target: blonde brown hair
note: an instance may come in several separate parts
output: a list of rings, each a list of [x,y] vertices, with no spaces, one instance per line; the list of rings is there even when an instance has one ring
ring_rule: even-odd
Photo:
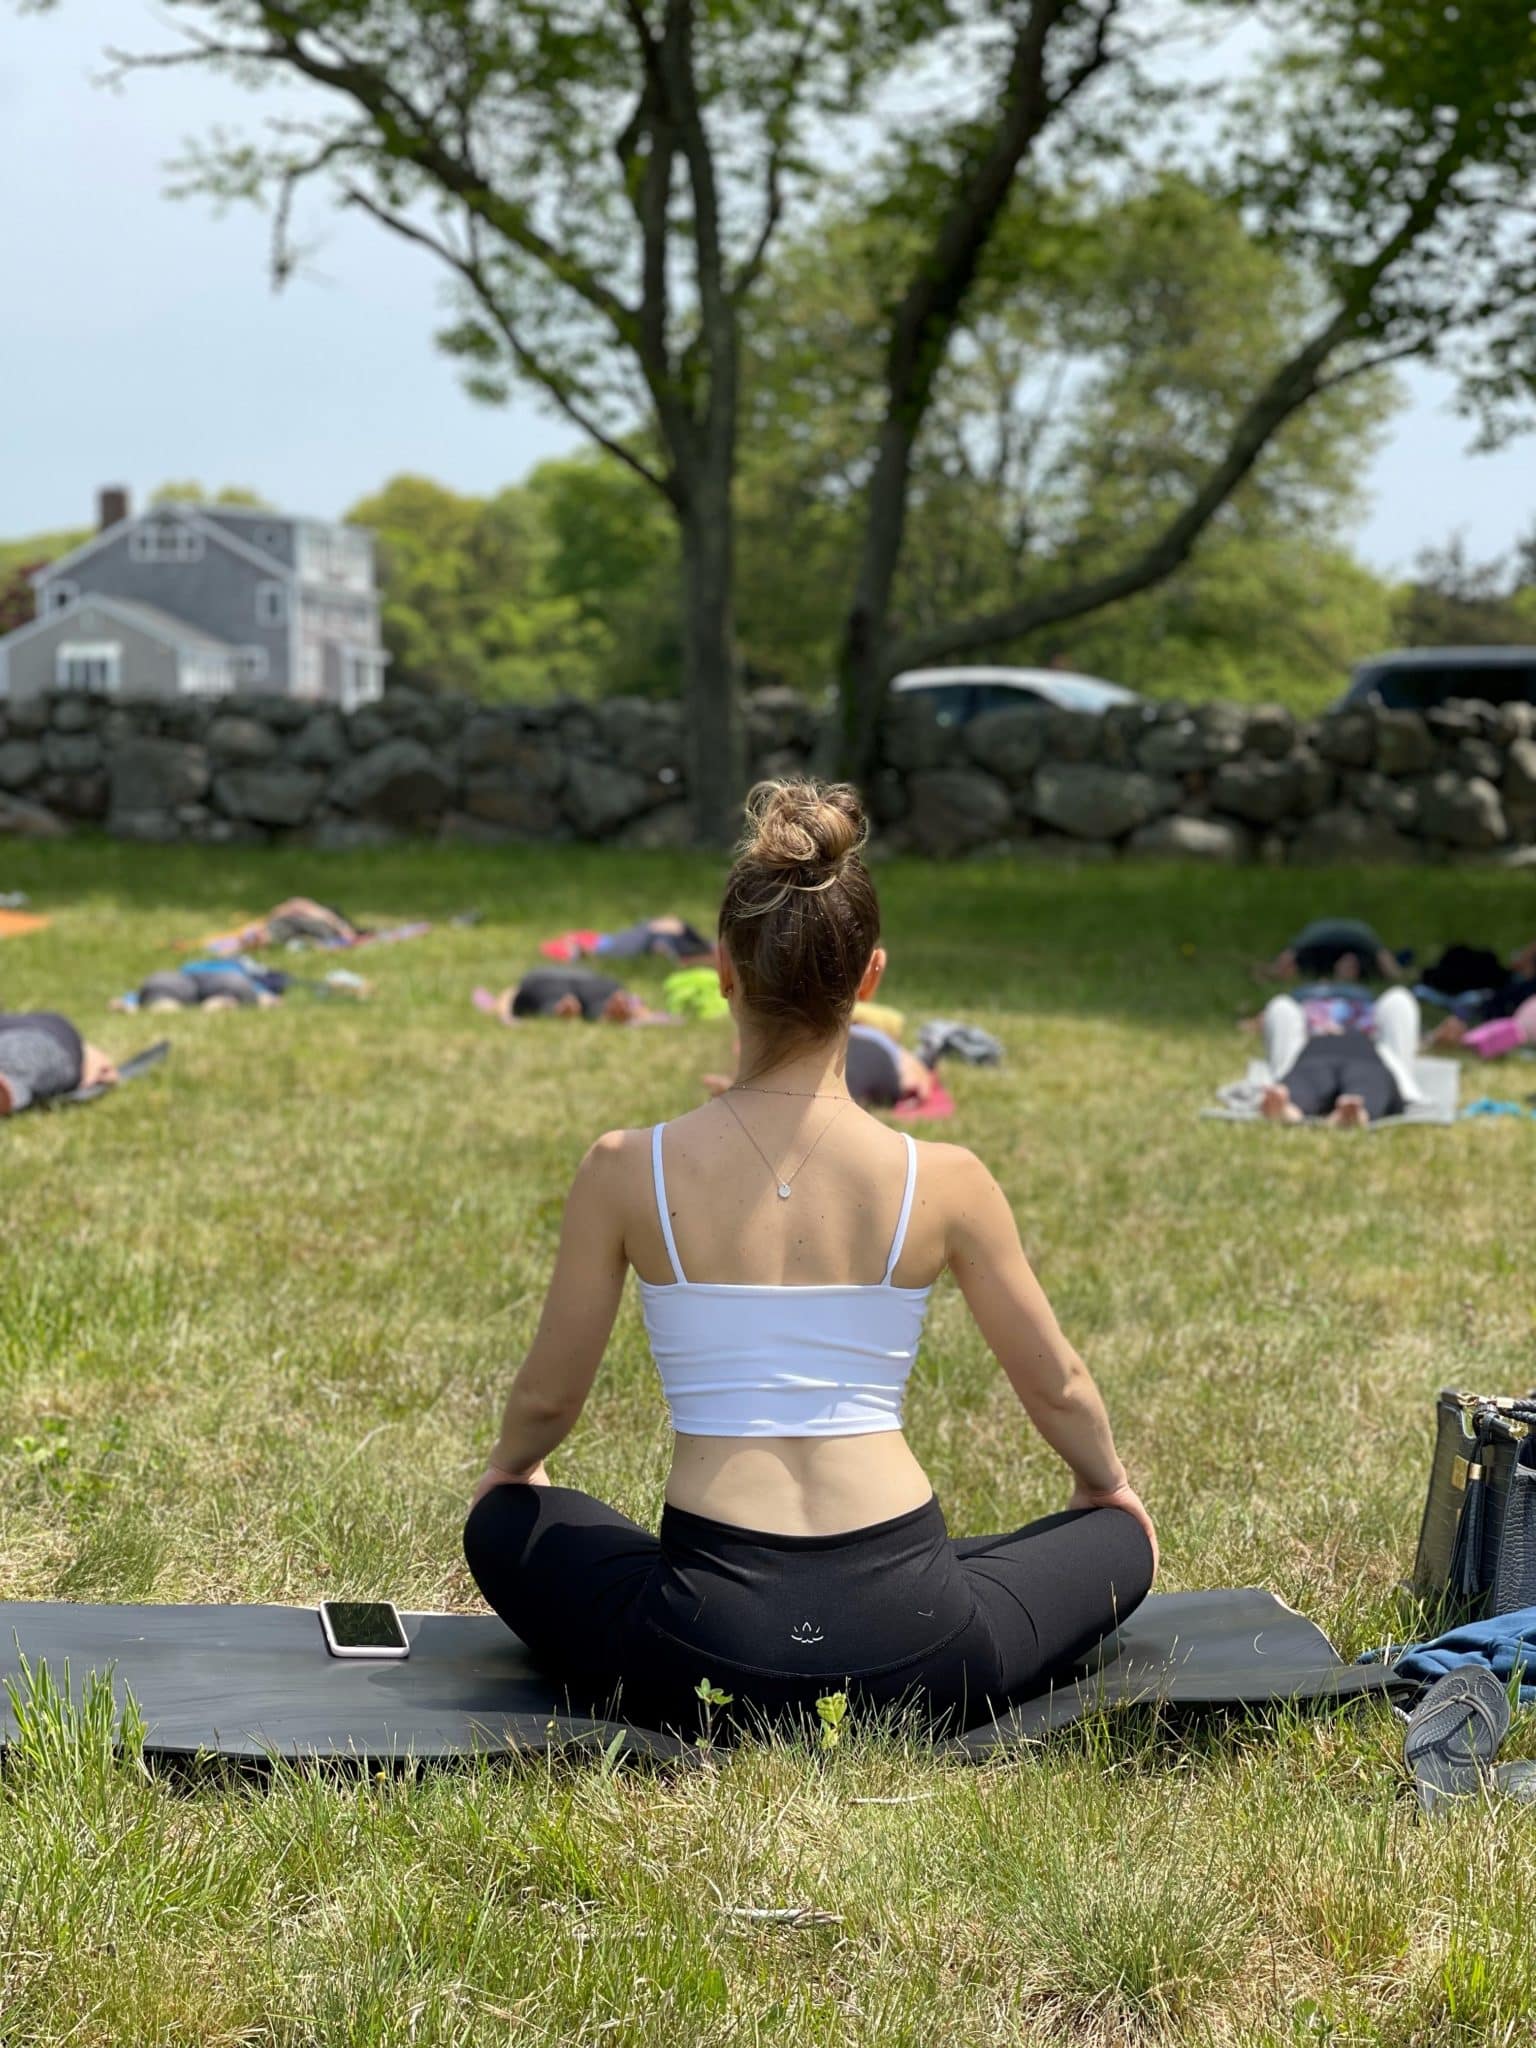
[[[738,977],[743,999],[777,1050],[830,1036],[848,1023],[859,986],[880,938],[879,900],[860,854],[869,832],[859,795],[851,786],[796,779],[758,783],[746,801],[747,828],[725,888],[718,934]]]

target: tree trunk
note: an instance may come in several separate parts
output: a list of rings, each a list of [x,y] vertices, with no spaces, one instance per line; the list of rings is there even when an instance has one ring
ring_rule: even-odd
[[[908,484],[914,433],[902,419],[889,419],[883,430],[869,496],[869,507],[854,591],[845,623],[839,655],[839,694],[834,767],[837,774],[866,789],[877,765],[879,729],[889,681],[887,654],[891,600],[906,522]]]
[[[739,833],[746,776],[745,738],[733,613],[734,526],[729,474],[704,479],[681,510],[683,575],[684,709],[688,725],[688,773],[695,835],[700,845],[728,847]]]

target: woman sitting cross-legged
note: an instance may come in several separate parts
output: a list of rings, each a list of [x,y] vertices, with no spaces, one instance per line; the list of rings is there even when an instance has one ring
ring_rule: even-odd
[[[724,1095],[664,1126],[601,1137],[575,1176],[550,1291],[464,1531],[467,1561],[486,1599],[541,1660],[583,1693],[617,1693],[629,1719],[686,1730],[698,1719],[700,1681],[731,1696],[733,1716],[813,1716],[817,1697],[843,1690],[857,1709],[913,1706],[945,1726],[971,1725],[1053,1681],[1140,1604],[1155,1574],[1153,1524],[1127,1480],[1100,1397],[1028,1267],[1008,1202],[985,1166],[958,1146],[916,1145],[852,1104],[845,1069],[850,1011],[883,968],[875,887],[858,853],[867,830],[854,792],[801,782],[759,787],[719,919],[719,977],[740,1034],[740,1073]],[[933,1283],[948,1269],[1032,1422],[1072,1472],[1065,1511],[1004,1534],[955,1538],[902,1432],[902,1407]],[[583,1492],[549,1482],[543,1463],[571,1431],[592,1386],[632,1266],[676,1439],[658,1535]]]

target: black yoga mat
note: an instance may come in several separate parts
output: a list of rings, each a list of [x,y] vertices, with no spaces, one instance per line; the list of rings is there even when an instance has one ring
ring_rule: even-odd
[[[34,1106],[49,1109],[89,1104],[115,1092],[116,1088],[132,1083],[164,1062],[171,1050],[170,1040],[161,1040],[119,1065],[117,1083],[98,1083],[87,1087],[83,1086],[63,1095],[44,1098]]]
[[[0,1603],[0,1682],[23,1683],[22,1658],[62,1686],[67,1661],[71,1693],[78,1699],[88,1672],[111,1673],[119,1705],[130,1692],[147,1722],[146,1751],[165,1756],[395,1758],[446,1759],[472,1754],[618,1743],[620,1752],[664,1759],[683,1755],[691,1746],[671,1735],[608,1718],[596,1702],[579,1712],[496,1618],[483,1616],[405,1615],[412,1655],[397,1662],[339,1660],[326,1653],[314,1609],[246,1606],[85,1606],[60,1603]],[[949,1753],[980,1756],[1067,1724],[1098,1707],[1153,1701],[1205,1705],[1324,1699],[1392,1689],[1401,1683],[1380,1666],[1344,1666],[1318,1628],[1260,1589],[1153,1596],[1103,1649],[1096,1671],[946,1745]],[[0,1747],[15,1733],[9,1697],[0,1693]]]

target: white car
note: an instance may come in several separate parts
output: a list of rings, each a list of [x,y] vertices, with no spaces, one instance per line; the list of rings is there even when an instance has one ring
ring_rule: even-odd
[[[1143,701],[1135,691],[1106,680],[1061,669],[995,667],[954,667],[911,670],[897,676],[890,685],[893,698],[914,699],[931,707],[941,725],[962,726],[986,712],[1037,705],[1096,715],[1116,705],[1136,704]]]

